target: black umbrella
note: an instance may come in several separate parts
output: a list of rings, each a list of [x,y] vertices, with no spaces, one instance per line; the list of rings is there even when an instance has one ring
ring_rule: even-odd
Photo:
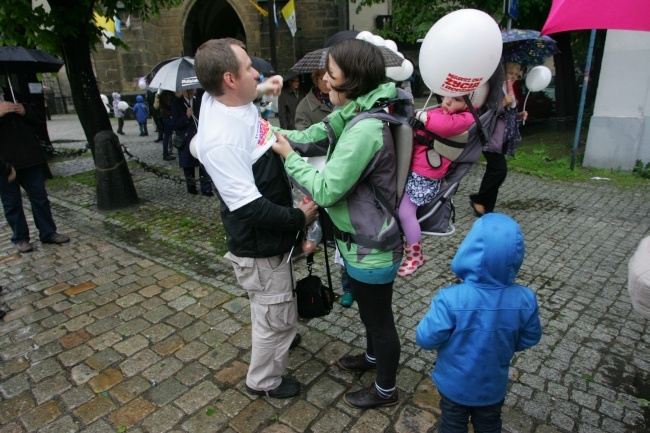
[[[336,33],[325,43],[324,48],[328,48],[343,40],[351,39],[355,39],[360,32],[356,30],[345,30]]]
[[[254,56],[249,56],[252,63],[252,67],[258,71],[262,75],[267,76],[275,75],[276,72],[272,65],[267,61],[261,58]]]
[[[181,57],[172,57],[174,58],[167,59],[160,62],[156,64],[145,78],[148,84],[149,83],[150,83],[158,71],[164,66],[172,61],[179,59]]]
[[[311,73],[315,69],[324,69],[326,66],[327,55],[329,48],[320,48],[322,49],[315,50],[308,53],[290,68],[293,70],[299,72]],[[405,60],[397,54],[395,52],[384,46],[377,46],[384,58],[385,66],[388,67],[400,66]]]
[[[37,73],[48,72],[55,73],[59,71],[64,62],[41,50],[12,46],[0,46],[0,70],[4,70],[7,75],[8,84],[14,101],[16,101],[12,86],[9,77],[9,73]]]
[[[49,72],[54,73],[58,72],[64,63],[63,61],[41,50],[20,47],[4,46],[0,46],[0,65],[5,72],[12,73],[36,73]]]

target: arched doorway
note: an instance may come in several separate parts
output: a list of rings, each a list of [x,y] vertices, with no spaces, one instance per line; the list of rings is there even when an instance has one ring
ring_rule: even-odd
[[[191,8],[187,16],[187,20],[185,24],[183,42],[184,55],[194,56],[195,52],[202,43],[208,40],[218,38],[231,37],[240,40],[245,43],[247,41],[245,29],[238,15],[231,5],[225,0],[197,0]]]

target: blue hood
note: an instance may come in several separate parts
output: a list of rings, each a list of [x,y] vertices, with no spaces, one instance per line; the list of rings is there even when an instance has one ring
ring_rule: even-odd
[[[139,94],[136,98],[136,100],[139,104],[140,103],[144,102],[144,100],[142,96],[140,95]]]
[[[513,219],[503,214],[489,213],[478,219],[460,246],[451,264],[452,271],[466,283],[482,287],[500,287],[509,286],[513,283],[522,263],[525,253],[523,235],[519,226]]]

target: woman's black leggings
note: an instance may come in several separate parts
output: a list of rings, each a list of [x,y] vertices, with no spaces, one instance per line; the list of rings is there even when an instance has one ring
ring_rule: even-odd
[[[376,358],[377,374],[376,382],[379,387],[389,390],[396,385],[396,377],[400,356],[400,344],[394,321],[392,306],[393,282],[385,284],[369,284],[361,282],[350,277],[354,298],[358,305],[360,317],[366,329],[367,347],[367,354]]]
[[[507,164],[505,155],[497,153],[487,152],[482,152],[487,162],[486,170],[481,183],[478,194],[470,195],[471,201],[484,206],[486,213],[493,212],[495,207],[499,190],[507,175]]]

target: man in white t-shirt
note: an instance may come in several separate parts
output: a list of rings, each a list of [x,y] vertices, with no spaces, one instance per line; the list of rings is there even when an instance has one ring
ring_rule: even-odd
[[[195,57],[195,70],[205,93],[202,100],[198,131],[196,137],[196,154],[215,184],[221,201],[221,217],[227,236],[228,252],[225,257],[232,261],[238,281],[248,293],[251,305],[252,343],[251,359],[246,381],[248,393],[276,398],[288,398],[300,393],[300,383],[285,376],[289,349],[297,334],[297,314],[289,256],[298,231],[317,218],[317,207],[312,203],[293,206],[290,184],[281,158],[269,148],[275,140],[270,124],[260,117],[253,101],[261,94],[276,94],[282,89],[282,77],[274,76],[259,85],[259,73],[254,69],[242,43],[237,40],[228,38],[206,41],[197,51]]]

